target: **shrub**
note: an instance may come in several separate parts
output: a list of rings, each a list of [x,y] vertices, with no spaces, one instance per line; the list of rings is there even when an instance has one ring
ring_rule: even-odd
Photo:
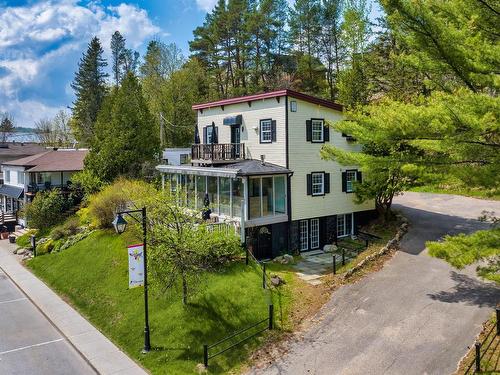
[[[36,232],[35,230],[31,230],[26,233],[16,238],[16,245],[20,248],[27,248],[31,247],[31,235],[36,234]]]
[[[88,198],[92,195],[97,193],[103,188],[104,184],[102,180],[97,176],[92,173],[88,170],[84,169],[84,170],[79,172],[75,174],[71,177],[71,181],[77,189],[83,190],[84,196]]]
[[[39,255],[43,255],[49,253],[53,250],[55,243],[55,241],[49,238],[42,238],[38,243],[36,247],[37,256]]]
[[[45,230],[60,222],[64,216],[60,215],[68,208],[67,203],[59,191],[55,189],[50,191],[38,193],[30,204],[26,205],[25,212],[26,218],[30,227],[37,228],[41,230]]]
[[[154,194],[154,188],[150,185],[144,182],[133,180],[120,179],[111,185],[107,186],[100,192],[92,196],[89,200],[88,208],[92,224],[100,228],[107,228],[112,226],[112,222],[117,211],[124,209],[132,205],[139,208],[148,198]]]

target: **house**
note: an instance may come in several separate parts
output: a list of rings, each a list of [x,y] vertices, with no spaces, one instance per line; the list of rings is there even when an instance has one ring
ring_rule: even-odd
[[[156,167],[162,174],[164,183],[169,183],[173,191],[182,192],[181,197],[186,205],[199,211],[209,204],[212,221],[227,222],[236,221],[241,223],[247,244],[258,258],[270,258],[285,252],[316,250],[338,238],[354,234],[357,226],[367,221],[374,213],[374,202],[356,204],[353,198],[354,182],[362,180],[362,174],[356,166],[343,166],[335,162],[322,160],[320,156],[321,147],[328,143],[347,150],[360,151],[360,147],[347,135],[336,132],[326,125],[342,119],[342,106],[333,102],[290,90],[281,90],[271,92],[194,105],[193,109],[197,111],[197,125],[195,133],[195,143],[191,149],[191,165],[160,165]]]
[[[164,164],[172,165],[176,165],[176,166],[190,163],[191,159],[191,148],[167,148],[163,150],[162,160]]]
[[[37,154],[18,159],[3,162],[1,166],[4,177],[4,182],[0,187],[0,208],[3,213],[16,213],[26,202],[30,202],[38,191],[49,189],[56,187],[64,191],[70,183],[73,173],[83,170],[83,161],[88,151],[83,149],[78,150],[74,149],[50,149]]]
[[[46,148],[40,144],[27,142],[17,142],[12,142],[0,143],[0,165],[5,162],[37,154],[46,151]],[[3,184],[3,176],[0,172],[0,185]]]

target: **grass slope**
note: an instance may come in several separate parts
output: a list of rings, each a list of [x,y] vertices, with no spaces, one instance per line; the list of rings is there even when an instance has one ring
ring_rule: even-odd
[[[135,242],[131,239],[103,231],[95,233],[63,252],[38,257],[27,263],[33,272],[59,293],[70,301],[84,315],[107,336],[154,374],[194,374],[196,365],[202,361],[202,344],[212,343],[267,316],[267,305],[269,298],[263,291],[261,285],[261,276],[255,268],[239,263],[232,264],[223,272],[202,275],[204,288],[193,296],[189,305],[183,308],[179,292],[172,292],[166,295],[150,294],[150,317],[152,352],[146,355],[139,354],[143,343],[143,288],[128,289],[128,271],[126,245]],[[210,360],[209,373],[226,373],[239,367],[246,359],[250,350],[256,347],[263,336],[245,342],[247,343]],[[275,309],[281,311],[288,308],[290,300],[289,292],[281,295],[281,309],[275,302]]]

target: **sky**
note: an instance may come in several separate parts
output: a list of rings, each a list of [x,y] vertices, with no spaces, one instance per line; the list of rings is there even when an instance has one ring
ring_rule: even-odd
[[[155,38],[167,43],[175,42],[184,52],[185,57],[189,55],[188,43],[193,37],[192,31],[204,21],[206,13],[212,9],[217,0],[151,0],[130,2],[126,0],[93,0],[89,1],[63,0],[0,0],[0,114],[7,112],[13,117],[16,126],[34,127],[36,120],[52,118],[59,110],[69,111],[75,98],[70,86],[80,58],[91,38],[96,34],[100,39],[105,51],[105,57],[109,59],[109,46],[112,33],[118,29],[126,39],[128,47],[138,51],[143,55],[148,42]]]
[[[105,1],[43,0],[34,1],[10,0],[0,0],[0,113],[7,112],[13,116],[16,126],[33,127],[35,122],[42,118],[51,118],[60,110],[68,110],[74,99],[73,91],[70,86],[77,68],[77,64],[89,41],[95,34],[99,37],[105,50],[105,57],[109,57],[109,46],[111,34],[118,29],[126,39],[129,48],[133,48],[143,54],[150,39],[159,39],[167,43],[176,42],[188,56],[188,41],[192,39],[192,30],[197,26],[202,24],[206,13],[215,5],[215,0],[159,0],[130,2],[126,1]]]

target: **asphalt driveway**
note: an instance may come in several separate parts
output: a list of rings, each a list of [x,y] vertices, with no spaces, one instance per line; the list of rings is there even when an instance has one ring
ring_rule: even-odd
[[[500,202],[496,202],[456,196],[420,193],[407,193],[395,200],[395,208],[402,211],[411,223],[410,230],[401,243],[402,249],[379,271],[354,284],[346,286],[336,292],[318,315],[316,324],[298,341],[291,344],[288,353],[277,362],[264,369],[252,369],[252,374],[426,374],[449,374],[454,372],[459,361],[466,352],[500,298],[500,289],[491,283],[482,282],[476,278],[474,266],[458,272],[442,260],[430,257],[425,249],[425,241],[438,239],[446,234],[469,232],[484,228],[485,224],[476,220],[483,210],[493,210],[500,214]]]

